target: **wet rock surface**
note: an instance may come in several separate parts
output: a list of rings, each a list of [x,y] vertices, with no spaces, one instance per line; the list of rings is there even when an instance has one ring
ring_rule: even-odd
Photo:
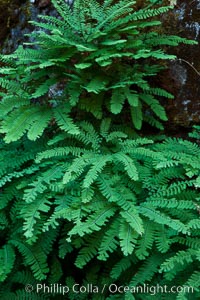
[[[0,3],[0,19],[1,23],[0,30],[0,46],[2,46],[4,40],[7,36],[9,34],[10,28],[14,27],[15,25],[18,21],[18,17],[19,11],[20,1],[14,0],[1,0]],[[21,4],[23,4],[23,1],[21,1]]]
[[[188,128],[195,124],[200,123],[200,60],[198,59],[200,52],[200,1],[196,0],[197,1],[177,1],[177,4],[175,8],[165,21],[167,25],[167,29],[170,34],[179,35],[186,38],[196,40],[199,44],[197,45],[181,45],[171,50],[177,55],[178,60],[172,61],[168,64],[168,70],[160,75],[160,81],[163,86],[175,96],[174,100],[167,101],[165,105],[169,119],[168,128],[172,129],[181,128]]]
[[[164,105],[166,109],[169,120],[167,126],[168,130],[173,130],[180,131],[190,127],[194,124],[200,123],[200,62],[199,58],[200,50],[200,43],[197,45],[183,45],[170,49],[171,53],[175,53],[179,59],[168,63],[168,69],[160,74],[158,81],[159,85],[172,93],[176,97],[172,100],[165,100]],[[1,0],[0,5],[0,18],[3,25],[0,31],[0,44],[1,52],[6,53],[11,53],[23,42],[29,39],[23,35],[31,32],[34,28],[27,22],[30,20],[38,20],[38,15],[42,14],[51,15],[56,15],[50,0],[29,0],[25,1],[9,0],[11,1]],[[186,38],[193,39],[200,42],[200,0],[192,0],[190,1],[177,1],[174,9],[163,17],[164,27],[164,31],[169,34],[175,35],[179,35]]]
[[[25,35],[33,32],[34,28],[28,21],[38,21],[38,16],[42,14],[47,15],[55,15],[56,13],[52,5],[50,0],[48,1],[41,0],[39,1],[35,0],[17,1],[13,0],[10,4],[10,13],[12,12],[14,16],[8,18],[14,18],[14,21],[11,27],[11,24],[7,29],[6,35],[0,37],[0,46],[1,52],[6,53],[12,53],[18,46],[24,42],[29,41],[29,38]]]

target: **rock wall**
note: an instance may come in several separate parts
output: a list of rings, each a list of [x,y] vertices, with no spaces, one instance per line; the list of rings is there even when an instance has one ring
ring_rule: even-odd
[[[39,0],[41,1],[33,0],[23,0],[25,1],[17,0],[11,0],[7,2],[9,7],[4,14],[3,21],[8,23],[8,24],[6,30],[2,31],[2,33],[0,29],[0,46],[1,52],[6,53],[10,53],[14,51],[23,41],[28,41],[28,37],[24,36],[34,30],[34,27],[29,24],[28,21],[33,20],[38,22],[38,15],[42,14],[49,15],[55,15],[56,13],[51,4],[51,0]],[[0,9],[3,9],[1,2],[3,0],[0,0]],[[13,20],[9,24],[7,20],[8,20]]]
[[[0,30],[0,47],[2,47],[5,38],[6,38],[10,31],[12,27],[16,27],[15,26],[18,21],[18,14],[20,5],[20,1],[14,0],[1,0],[0,3],[0,19],[1,23]],[[23,2],[24,1],[21,1],[21,5]]]
[[[174,128],[183,127],[182,129],[190,127],[194,124],[200,123],[200,62],[199,57],[200,53],[200,0],[194,0],[192,1],[177,1],[177,4],[172,12],[165,17],[164,24],[167,32],[191,39],[195,39],[199,44],[191,46],[187,45],[182,45],[172,50],[180,60],[170,62],[168,66],[168,71],[160,75],[160,81],[164,88],[173,93],[175,97],[175,99],[165,104],[169,119],[168,124],[169,128]]]

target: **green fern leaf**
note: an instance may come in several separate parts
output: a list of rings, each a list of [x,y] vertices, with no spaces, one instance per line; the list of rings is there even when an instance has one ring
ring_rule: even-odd
[[[98,250],[98,259],[105,261],[106,261],[109,256],[109,252],[112,253],[116,250],[118,243],[117,239],[116,238],[118,234],[118,228],[119,222],[116,218],[116,220],[114,220],[106,231],[103,238]]]
[[[192,275],[190,277],[186,283],[187,286],[190,287],[194,288],[194,290],[199,291],[200,291],[200,271],[194,271]]]
[[[139,212],[151,220],[152,220],[159,224],[164,224],[174,229],[175,231],[185,233],[183,234],[190,233],[186,226],[179,220],[170,218],[170,217],[164,214],[157,211],[151,207],[149,207],[141,205],[139,209]]]
[[[102,90],[106,90],[105,89],[107,82],[105,78],[101,77],[94,77],[88,84],[83,87],[90,93],[92,93],[99,94]]]
[[[70,108],[71,107],[67,106],[63,108],[58,107],[54,109],[54,116],[57,123],[61,129],[71,134],[75,135],[80,133],[80,131],[78,127],[74,123],[70,116],[69,117]]]
[[[133,258],[133,254],[132,256],[124,257],[117,262],[112,269],[110,273],[111,278],[116,279],[120,278],[121,274],[123,274],[123,272],[125,272],[130,268],[132,264],[136,264],[137,263],[137,259]]]
[[[125,97],[124,95],[120,89],[115,89],[112,94],[111,100],[110,109],[113,114],[119,114],[121,111],[123,107],[125,101]]]
[[[87,240],[84,244],[84,245],[79,252],[75,262],[75,265],[79,268],[83,268],[90,260],[96,256],[97,256],[99,245],[100,247],[101,236],[102,238],[102,233],[99,234],[95,233],[95,235],[89,236],[88,235]]]
[[[139,179],[138,175],[138,171],[132,159],[127,155],[121,152],[117,152],[119,153],[114,154],[114,158],[118,161],[123,164],[125,169],[127,173],[131,179],[137,181]]]
[[[44,280],[46,278],[46,274],[50,271],[49,270],[46,260],[46,257],[44,253],[41,249],[39,245],[32,247],[26,244],[22,241],[16,239],[14,240],[15,239],[11,240],[11,243],[18,248],[19,252],[24,256],[25,261],[30,267],[36,279],[40,280]]]
[[[136,286],[140,284],[142,284],[146,282],[151,282],[151,281],[153,277],[158,271],[159,267],[163,260],[162,255],[161,255],[158,253],[153,253],[152,255],[145,259],[137,270],[132,279],[131,280],[130,285],[132,286]]]
[[[116,208],[115,208],[112,206],[107,206],[103,208],[89,217],[87,219],[85,222],[80,222],[74,226],[72,230],[69,233],[70,236],[77,234],[81,236],[82,236],[86,233],[90,233],[94,231],[99,231],[104,224],[115,214]]]
[[[54,78],[49,78],[51,79],[47,79],[44,83],[40,85],[32,95],[32,98],[36,98],[40,97],[44,95],[49,91],[50,87],[57,83],[57,80]]]
[[[136,209],[134,210],[133,211],[133,207],[131,211],[121,211],[120,214],[125,221],[129,224],[130,224],[131,228],[133,229],[141,235],[144,233],[143,223],[141,218],[140,218],[138,213]]]
[[[145,259],[148,255],[154,241],[155,229],[155,225],[151,222],[145,219],[144,222],[144,232],[140,238],[138,240],[135,253],[138,258],[141,259]]]
[[[169,237],[167,234],[166,228],[162,225],[158,227],[157,228],[155,236],[155,242],[158,249],[160,253],[165,253],[169,250],[170,246],[170,242]]]
[[[94,190],[91,186],[88,188],[83,188],[81,196],[82,198],[83,203],[86,203],[92,200],[94,196],[95,191]]]
[[[94,164],[93,162],[92,166],[86,175],[84,180],[83,183],[83,187],[85,188],[89,188],[91,185],[97,178],[99,174],[100,173],[101,173],[104,167],[105,167],[107,163],[112,161],[112,156],[110,155],[101,155],[101,156],[96,158]]]
[[[27,130],[30,139],[34,140],[42,134],[49,121],[51,117],[51,115],[49,111],[45,109],[41,109],[41,107],[37,106],[33,107],[25,106],[24,107],[20,107],[18,110],[14,110],[5,121],[2,122],[2,126],[1,127],[0,132],[6,134],[5,139],[6,142],[9,143],[13,141],[17,141]]]
[[[11,271],[14,265],[15,259],[15,253],[12,246],[8,244],[5,244],[1,250],[0,248],[0,280],[1,282],[5,280],[8,275]]]
[[[138,107],[139,103],[139,95],[135,93],[132,93],[129,89],[125,89],[125,94],[130,105],[130,106],[137,107]]]
[[[123,221],[120,223],[119,232],[120,246],[122,250],[124,255],[126,256],[132,254],[134,250],[135,246],[137,243],[137,239],[138,235],[128,223],[124,221]]]
[[[51,112],[52,111],[48,110],[41,109],[40,114],[38,114],[38,119],[33,123],[28,131],[27,136],[30,140],[34,141],[38,138],[43,134],[44,130],[48,125],[52,117]]]
[[[184,265],[182,264],[187,264],[192,263],[193,259],[192,260],[192,255],[194,251],[193,249],[193,251],[189,249],[185,251],[183,250],[178,251],[175,255],[170,258],[168,258],[165,262],[164,261],[160,267],[160,271],[168,272],[174,269],[179,264]]]
[[[140,94],[140,98],[151,107],[154,113],[162,120],[166,121],[167,119],[167,117],[164,109],[158,101],[159,100],[157,100],[151,95],[144,94]]]
[[[136,129],[140,130],[142,126],[142,119],[143,121],[142,112],[142,106],[140,102],[139,102],[137,107],[131,107],[130,109],[131,111],[131,115],[132,121]]]
[[[25,233],[24,234],[28,239],[34,235],[34,226],[36,223],[38,218],[39,220],[41,216],[40,217],[41,212],[48,212],[50,208],[50,202],[46,196],[47,195],[44,195],[38,198],[33,202],[28,205],[24,206],[21,211],[21,215],[25,221],[24,220],[24,224],[23,228]]]

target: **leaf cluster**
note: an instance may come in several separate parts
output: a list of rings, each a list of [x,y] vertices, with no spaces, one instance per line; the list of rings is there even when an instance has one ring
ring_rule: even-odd
[[[0,150],[0,223],[1,235],[0,258],[0,299],[30,299],[24,291],[25,285],[43,283],[47,285],[58,283],[71,287],[66,299],[143,299],[149,299],[153,295],[139,293],[111,294],[107,288],[103,294],[73,293],[71,288],[77,282],[85,286],[89,283],[101,287],[111,284],[133,287],[145,284],[166,286],[190,286],[194,288],[193,294],[179,291],[175,294],[162,294],[162,299],[198,299],[200,295],[199,273],[200,247],[199,230],[200,226],[199,213],[200,162],[199,127],[195,126],[190,136],[192,141],[161,136],[145,137],[141,130],[143,121],[162,129],[161,121],[167,118],[164,109],[158,100],[174,98],[170,93],[152,84],[154,78],[163,67],[165,61],[176,57],[165,52],[167,46],[176,46],[180,43],[191,44],[195,42],[171,35],[160,35],[156,28],[162,25],[158,18],[172,8],[152,5],[137,10],[135,1],[122,0],[118,1],[104,0],[101,4],[95,0],[85,1],[76,0],[70,8],[64,0],[51,0],[60,16],[40,16],[40,22],[33,22],[38,29],[30,35],[34,41],[19,47],[13,54],[0,56],[4,66],[0,70],[1,77],[0,128],[1,135]],[[44,293],[33,290],[31,299],[59,299],[61,295]]]
[[[149,79],[157,75],[160,70],[164,68],[164,61],[176,59],[174,55],[170,55],[165,52],[166,46],[176,46],[181,43],[192,44],[196,42],[172,35],[161,35],[156,28],[162,24],[158,19],[162,14],[167,12],[172,8],[169,6],[136,10],[136,2],[127,0],[117,1],[106,0],[100,5],[96,0],[86,1],[75,0],[72,10],[63,0],[52,1],[60,17],[40,16],[40,22],[32,21],[33,25],[38,29],[31,33],[31,42],[19,47],[13,54],[1,56],[1,60],[7,64],[0,71],[0,86],[4,89],[0,106],[0,116],[2,120],[0,128],[0,132],[4,134],[6,142],[16,141],[26,133],[31,140],[35,140],[42,135],[45,129],[54,121],[60,129],[73,133],[77,133],[78,129],[74,123],[75,119],[92,118],[101,119],[107,117],[111,117],[113,122],[117,120],[119,115],[128,118],[130,125],[139,131],[144,121],[162,130],[163,126],[160,121],[166,121],[167,117],[164,108],[158,101],[172,99],[173,95],[157,86],[151,84]],[[80,111],[77,117],[76,111]]]

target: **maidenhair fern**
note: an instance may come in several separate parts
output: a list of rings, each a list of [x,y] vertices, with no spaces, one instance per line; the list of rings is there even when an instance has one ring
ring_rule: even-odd
[[[199,127],[195,126],[189,141],[163,136],[147,138],[138,132],[144,121],[162,128],[160,121],[168,119],[159,100],[173,97],[170,93],[152,84],[152,79],[163,67],[163,61],[176,57],[165,53],[166,46],[175,46],[182,42],[190,44],[195,42],[171,35],[160,35],[155,27],[163,25],[157,19],[171,8],[145,2],[144,8],[138,10],[135,1],[120,1],[104,0],[101,4],[97,1],[76,1],[69,7],[64,0],[51,0],[60,16],[40,16],[40,22],[32,22],[38,29],[31,34],[32,42],[19,47],[13,54],[1,56],[3,66],[0,70],[1,99],[0,106],[1,157],[0,162],[0,222],[1,236],[0,259],[0,299],[58,299],[62,297],[68,299],[150,299],[152,294],[134,293],[132,288],[141,285],[182,286],[194,287],[193,294],[185,292],[155,294],[156,299],[198,299],[200,295],[199,272],[199,250],[200,206],[199,202],[200,168]],[[50,286],[57,283],[70,288],[66,296],[58,293],[37,292],[36,284]],[[91,283],[100,289],[97,293],[73,293],[74,284],[86,286]],[[112,292],[108,287],[112,285],[128,287],[128,293]],[[24,290],[27,284],[34,286],[30,294]]]
[[[130,139],[123,131],[115,131],[109,126],[110,122],[105,119],[101,124],[99,131],[89,123],[81,122],[77,124],[82,134],[72,135],[68,133],[62,134],[57,140],[53,138],[48,141],[49,146],[41,139],[34,157],[27,157],[26,161],[20,167],[22,173],[27,170],[25,177],[20,176],[9,167],[14,176],[7,181],[2,181],[2,186],[5,191],[5,207],[2,212],[13,202],[14,204],[3,226],[10,236],[7,243],[1,249],[2,262],[6,251],[9,251],[10,258],[8,268],[4,262],[3,280],[14,272],[14,261],[18,259],[15,251],[19,251],[27,266],[33,272],[35,279],[48,280],[50,266],[47,262],[49,254],[53,253],[53,245],[57,239],[61,245],[56,255],[59,264],[69,256],[72,250],[76,254],[75,265],[79,268],[84,268],[90,261],[101,264],[105,261],[110,264],[111,280],[123,280],[123,272],[129,269],[126,285],[149,283],[156,283],[156,276],[162,271],[164,278],[162,284],[167,284],[170,279],[168,275],[169,268],[178,285],[187,285],[195,276],[199,272],[197,263],[199,242],[198,231],[200,226],[199,217],[199,193],[196,186],[196,180],[200,174],[200,168],[198,164],[194,168],[193,161],[199,161],[200,155],[200,150],[197,144],[179,139],[167,139],[159,143],[143,138]],[[25,141],[23,153],[19,147],[15,149],[15,155],[19,157],[24,156],[30,151],[32,142]],[[17,190],[17,196],[13,192],[11,198],[7,200],[6,191]],[[173,167],[161,164],[170,159],[174,162]],[[184,276],[178,277],[188,265],[190,270]],[[137,277],[131,270],[139,264],[141,267],[137,268]],[[182,146],[182,151],[178,154],[172,150]],[[3,150],[11,146],[2,144]],[[60,280],[64,279],[62,271],[59,276]],[[113,255],[117,257],[111,264]],[[7,173],[6,161],[4,166]],[[18,225],[15,230],[15,221]],[[18,271],[23,269],[22,264]],[[8,155],[8,150],[3,152]],[[91,136],[86,132],[92,132]],[[6,177],[3,173],[1,178]]]
[[[5,141],[9,142],[17,140],[26,132],[29,139],[34,140],[41,136],[44,130],[52,120],[63,130],[73,134],[79,131],[73,120],[76,110],[80,111],[79,118],[85,118],[85,111],[92,114],[96,119],[121,114],[123,118],[129,114],[133,125],[136,129],[141,129],[143,120],[162,128],[158,120],[167,120],[165,112],[159,101],[159,97],[174,98],[171,94],[160,88],[150,85],[148,78],[154,76],[162,69],[160,60],[175,59],[174,55],[166,54],[162,49],[164,45],[176,46],[180,43],[194,44],[194,41],[171,35],[160,35],[155,28],[162,23],[153,18],[167,12],[171,7],[147,8],[136,10],[135,1],[105,1],[101,5],[96,1],[75,1],[72,9],[62,0],[52,1],[61,18],[46,16],[40,16],[40,22],[31,22],[40,29],[30,34],[34,42],[20,47],[12,54],[2,56],[1,60],[6,62],[6,66],[0,70],[1,75],[0,84],[6,92],[2,92],[1,111],[1,132],[6,134]],[[147,31],[148,26],[152,29]]]

